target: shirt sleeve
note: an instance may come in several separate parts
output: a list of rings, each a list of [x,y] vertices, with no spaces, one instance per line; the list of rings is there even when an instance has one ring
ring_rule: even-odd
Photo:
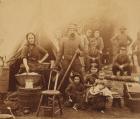
[[[116,43],[117,40],[118,42],[118,35],[114,35],[111,39],[112,40],[110,40],[112,44]]]
[[[127,36],[128,41],[128,45],[130,45],[132,42],[133,41],[130,36]]]
[[[100,38],[100,50],[102,51],[104,48],[104,43],[102,38]]]
[[[64,43],[62,38],[59,43],[59,50],[57,54],[56,63],[57,66],[60,62],[64,53]]]
[[[120,65],[118,63],[118,59],[119,55],[116,55],[113,62],[114,65]]]
[[[71,95],[73,94],[71,92],[72,88],[72,84],[69,84],[65,91],[66,94],[70,96]]]
[[[86,56],[87,54],[86,49],[88,50],[88,47],[85,49],[84,45],[85,45],[83,41],[84,39],[80,37],[80,41],[79,48],[81,52],[80,55],[82,56]]]
[[[84,42],[83,41],[84,39],[80,37],[80,43],[79,47],[81,51],[84,51]]]
[[[21,56],[22,60],[23,58],[27,58],[28,54],[28,47],[26,46],[24,46],[21,52]]]
[[[130,58],[129,57],[128,55],[127,58],[127,63],[130,64],[131,62]]]
[[[137,39],[132,45],[132,49],[134,50],[137,46],[137,42],[138,44]]]
[[[89,47],[89,42],[87,38],[85,37],[87,36],[83,36],[82,39],[85,52],[88,53],[88,48],[89,50],[88,45]]]
[[[38,46],[39,52],[43,55],[48,53],[47,50],[42,47]]]

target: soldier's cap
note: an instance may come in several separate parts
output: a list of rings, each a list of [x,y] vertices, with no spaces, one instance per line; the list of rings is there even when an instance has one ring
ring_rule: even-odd
[[[72,23],[68,25],[68,29],[77,29],[78,28],[77,24]]]
[[[100,32],[100,30],[101,29],[98,28],[94,29],[94,32],[98,32],[96,31]]]
[[[128,29],[124,26],[122,26],[121,25],[120,30],[126,30]]]

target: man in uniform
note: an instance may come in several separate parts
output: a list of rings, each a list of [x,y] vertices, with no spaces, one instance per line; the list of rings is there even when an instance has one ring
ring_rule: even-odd
[[[93,34],[93,33],[92,29],[87,29],[86,33],[83,37],[84,47],[86,52],[88,52],[89,41]]]
[[[117,71],[118,73],[119,71],[121,76],[124,75],[125,71],[127,74],[127,75],[131,75],[132,71],[131,61],[130,60],[128,54],[127,56],[127,51],[125,47],[121,47],[120,52],[116,57],[114,60],[113,66],[112,69],[114,75],[117,75]]]
[[[104,44],[103,39],[100,35],[100,31],[99,30],[95,30],[93,39],[91,40],[94,40],[96,43],[96,47],[100,52],[101,54],[102,52],[102,51],[104,48]]]
[[[97,47],[97,43],[94,39],[94,37],[90,38],[90,40],[88,50],[87,60],[86,65],[87,71],[91,70],[89,69],[92,68],[92,64],[94,64],[94,69],[96,67],[99,71],[100,65],[100,52],[97,48],[96,45]]]
[[[116,55],[119,51],[120,47],[124,46],[125,48],[126,46],[126,49],[129,47],[132,42],[132,40],[129,35],[126,34],[126,30],[128,30],[126,28],[122,26],[120,29],[120,33],[119,34],[115,36],[111,39],[113,47],[113,55]]]
[[[84,64],[81,64],[84,63],[84,62],[81,63],[80,61],[79,56],[84,55],[84,47],[82,43],[81,38],[77,33],[77,26],[75,24],[71,24],[71,26],[70,24],[67,30],[67,34],[60,40],[59,45],[59,50],[56,60],[55,67],[56,65],[57,67],[62,60],[62,68],[63,70],[61,76],[60,76],[62,80],[62,78],[71,61],[75,53],[77,53],[80,55],[78,56],[77,56],[72,65],[70,70],[74,70],[73,71],[78,73],[82,75],[82,67],[84,67]],[[60,91],[61,90],[62,92],[65,99],[65,90],[67,87],[69,83],[69,76],[71,71],[69,71],[63,83],[62,84]]]

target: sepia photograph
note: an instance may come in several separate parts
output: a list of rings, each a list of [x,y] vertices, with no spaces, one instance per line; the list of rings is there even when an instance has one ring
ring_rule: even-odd
[[[84,119],[140,119],[140,12],[140,0],[0,0],[0,119]]]

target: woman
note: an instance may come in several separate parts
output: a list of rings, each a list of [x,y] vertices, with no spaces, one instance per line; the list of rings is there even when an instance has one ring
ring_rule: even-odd
[[[26,38],[27,42],[22,49],[13,56],[10,61],[10,65],[9,78],[10,79],[9,82],[9,91],[16,91],[16,79],[15,75],[18,73],[29,72],[36,72],[40,73],[39,69],[37,67],[39,64],[40,63],[44,61],[44,60],[48,62],[52,62],[50,63],[53,64],[55,59],[55,57],[52,51],[51,46],[52,45],[48,45],[50,46],[50,48],[46,47],[47,49],[47,51],[39,46],[37,45],[37,41],[34,33],[27,33]],[[44,73],[45,73],[45,79],[48,79],[49,75],[49,71],[41,72]],[[47,80],[45,80],[45,85],[48,84]],[[43,56],[44,54],[44,58]],[[53,66],[52,64],[51,66]]]
[[[38,72],[38,71],[37,67],[39,63],[41,63],[46,60],[48,56],[48,52],[44,49],[38,45],[37,44],[36,38],[34,33],[28,33],[26,36],[27,43],[23,48],[21,53],[21,57],[23,61],[23,65],[21,65],[22,72],[24,71],[28,72],[27,73],[31,71]]]

